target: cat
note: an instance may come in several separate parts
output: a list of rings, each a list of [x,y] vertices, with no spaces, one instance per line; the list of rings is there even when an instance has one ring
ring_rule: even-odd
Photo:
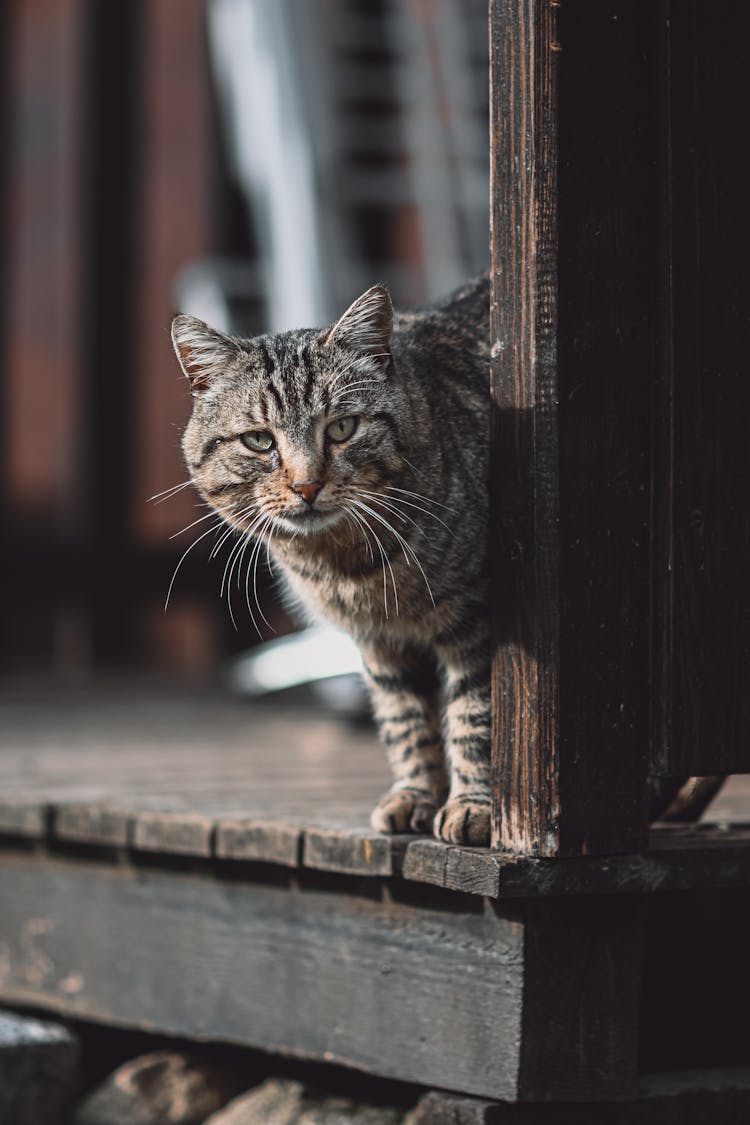
[[[190,476],[203,499],[237,531],[264,539],[292,594],[312,616],[326,618],[352,635],[360,649],[380,733],[395,779],[372,813],[372,826],[383,833],[430,832],[448,843],[487,846],[490,841],[490,655],[488,579],[489,341],[489,280],[483,274],[431,307],[394,313],[388,290],[379,283],[360,295],[332,326],[242,339],[227,336],[189,315],[175,317],[171,335],[180,365],[191,384],[193,410],[182,441]]]

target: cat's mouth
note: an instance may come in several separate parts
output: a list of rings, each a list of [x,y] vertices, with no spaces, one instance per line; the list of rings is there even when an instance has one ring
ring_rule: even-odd
[[[316,534],[332,527],[343,519],[343,513],[339,510],[318,510],[308,507],[289,510],[282,515],[276,517],[277,524],[294,535],[303,535]]]

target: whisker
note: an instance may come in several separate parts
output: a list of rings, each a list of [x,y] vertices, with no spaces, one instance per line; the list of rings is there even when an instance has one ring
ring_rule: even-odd
[[[273,529],[275,526],[275,520],[272,515],[268,538],[266,545],[266,564],[270,574],[273,576],[273,569],[271,553],[271,543],[273,535]]]
[[[176,538],[205,520],[217,515],[216,511],[212,509],[204,515],[193,521],[185,527],[176,532],[172,533],[169,537],[170,540]]]
[[[251,570],[253,577],[253,597],[261,619],[271,631],[275,631],[265,616],[261,607],[257,589],[257,567],[260,550],[263,541],[262,536],[273,521],[273,516],[268,513],[258,533],[254,547],[249,559],[246,574],[246,600],[252,620],[258,634],[262,637],[262,633],[256,621],[250,605],[249,594],[249,582]]]
[[[356,488],[355,491],[359,496],[367,496],[371,504],[378,504],[391,514],[396,516],[401,523],[410,523],[421,534],[424,539],[428,539],[428,536],[422,525],[405,512],[400,512],[398,508],[376,493],[365,492],[364,488]]]
[[[413,548],[395,528],[383,517],[361,501],[351,500],[357,507],[364,508],[371,516],[377,520],[393,534],[400,544],[408,565],[410,565],[407,552],[411,555],[425,582],[433,607],[435,604],[434,597],[429,582],[422,566]]]
[[[346,384],[337,390],[335,387],[331,390],[329,387],[332,401],[336,400],[343,394],[347,394],[356,389],[359,389],[364,387],[368,388],[372,387],[372,380],[370,379]]]
[[[388,489],[411,496],[426,503],[436,505],[453,514],[457,514],[455,509],[448,506],[429,497],[411,490],[404,489],[391,485],[386,485]]]
[[[355,524],[355,529],[358,529],[362,534],[368,552],[368,556],[371,562],[374,561],[374,555],[370,541],[361,524]],[[348,508],[344,507],[344,515],[348,525],[351,527],[350,518],[356,519],[355,514],[351,512]]]
[[[426,534],[417,522],[407,514],[400,511],[391,503],[378,494],[367,491],[360,488],[354,487],[353,489],[358,495],[366,497],[372,502],[376,502],[382,505],[387,511],[396,516],[402,523],[410,522],[422,535]]]
[[[389,497],[390,502],[394,504],[401,504],[422,512],[441,524],[455,539],[455,533],[452,528],[448,525],[436,514],[417,504],[412,501],[408,501],[399,497]],[[374,493],[366,493],[366,494],[384,504],[386,503],[382,496]],[[423,530],[416,522],[415,524],[424,535]],[[391,486],[385,486],[390,488]]]
[[[374,562],[374,554],[372,550],[368,533],[368,528],[375,539],[381,558],[381,562],[383,577],[383,587],[384,613],[387,620],[388,618],[387,589],[387,577],[385,567],[385,555],[377,535],[367,521],[361,516],[350,508],[346,507],[349,513],[355,521],[361,532],[370,552],[370,557]]]
[[[173,573],[168,589],[165,601],[163,613],[167,610],[172,590],[179,570],[184,560],[198,543],[220,527],[223,521],[220,517],[216,524],[200,535],[185,551],[178,562]]]
[[[184,489],[193,483],[191,477],[188,480],[172,486],[148,498],[146,502],[151,503],[151,502],[160,503]]]
[[[232,548],[224,568],[219,597],[223,597],[225,586],[227,590],[227,596],[230,612],[232,617],[230,588],[232,575],[235,565],[239,560],[247,545],[248,540],[254,533],[260,518],[259,516],[254,516],[248,529],[235,529],[241,532],[241,536]]]
[[[227,575],[227,568],[229,561],[225,567],[222,583],[223,588],[226,576],[226,589],[228,610],[233,626],[237,632],[237,626],[232,605],[232,576],[236,566],[237,570],[237,585],[239,589],[242,560],[248,545],[252,540],[252,528],[243,533],[241,538],[230,554],[231,566]]]
[[[384,591],[384,607],[386,619],[388,618],[386,591],[386,581],[385,564],[390,572],[394,595],[395,615],[399,615],[397,589],[394,574],[390,560],[382,545],[379,537],[366,518],[360,512],[358,518],[362,520],[372,533],[380,552],[383,563]],[[364,509],[400,538],[397,532],[374,512],[360,501],[352,499],[351,503],[355,505],[360,509]]]
[[[210,558],[214,558],[220,551],[224,543],[232,534],[238,530],[233,524],[229,524],[227,529],[216,544],[211,553]],[[251,504],[242,509],[238,512],[232,513],[234,520],[241,520],[254,509],[255,505]]]

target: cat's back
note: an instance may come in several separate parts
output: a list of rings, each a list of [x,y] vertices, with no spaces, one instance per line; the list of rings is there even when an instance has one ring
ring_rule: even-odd
[[[468,387],[484,390],[487,384],[489,355],[489,278],[485,273],[470,280],[432,305],[396,312],[393,325],[392,350],[396,363],[422,382],[444,379],[462,382]]]

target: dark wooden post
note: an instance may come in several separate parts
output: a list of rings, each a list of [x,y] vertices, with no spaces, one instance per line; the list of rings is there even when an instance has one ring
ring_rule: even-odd
[[[746,577],[750,569],[750,445],[745,436],[750,400],[745,360],[750,289],[741,251],[749,232],[741,159],[726,106],[742,102],[750,16],[733,6],[729,19],[699,3],[672,4],[667,0],[491,0],[493,465],[496,597],[494,672],[494,843],[511,851],[547,856],[628,851],[645,844],[647,772],[679,777],[750,769],[750,607]]]
[[[669,25],[665,63],[667,82],[663,144],[670,154],[665,199],[666,256],[662,266],[666,346],[655,389],[654,551],[654,766],[659,773],[678,776],[750,771],[750,443],[747,436],[750,413],[750,274],[745,257],[750,241],[746,156],[736,134],[736,108],[747,103],[747,75],[750,62],[750,13],[744,5],[673,1],[668,7]]]
[[[495,560],[498,582],[493,686],[495,718],[495,844],[514,851],[544,855],[626,851],[644,843],[643,807],[649,734],[649,391],[654,363],[655,240],[658,232],[656,33],[658,14],[649,4],[595,0],[496,0],[490,5],[492,88],[493,416]]]

